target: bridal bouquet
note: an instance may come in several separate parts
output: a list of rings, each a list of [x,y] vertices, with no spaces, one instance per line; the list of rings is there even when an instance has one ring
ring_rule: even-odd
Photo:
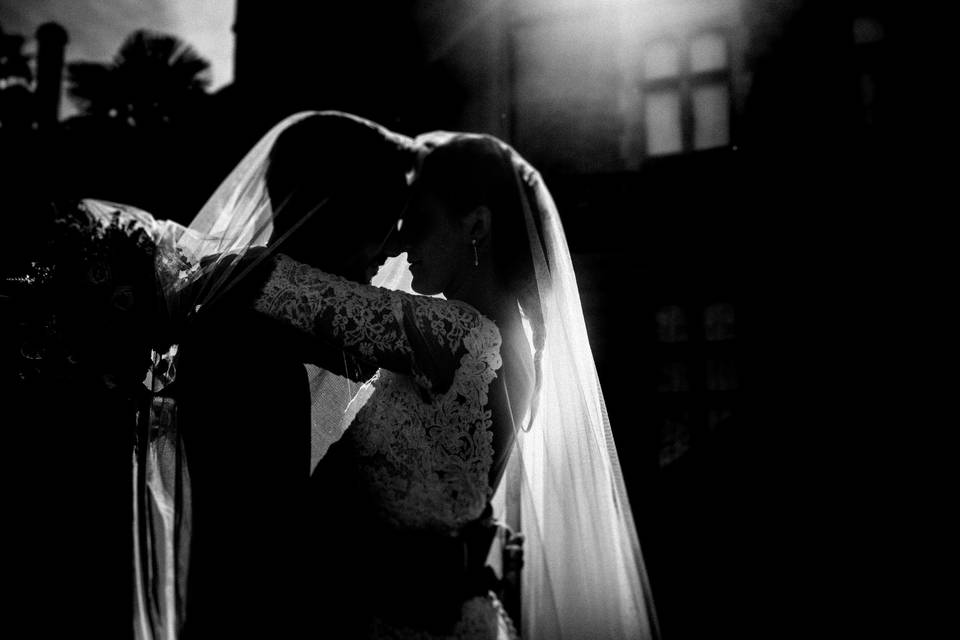
[[[151,342],[154,335],[159,299],[154,266],[156,247],[150,221],[118,209],[112,211],[94,210],[86,202],[51,202],[41,229],[42,236],[20,273],[6,279],[4,288],[13,293],[6,298],[16,325],[13,331],[17,375],[21,381],[48,384],[94,383],[131,396],[137,393],[151,362]]]

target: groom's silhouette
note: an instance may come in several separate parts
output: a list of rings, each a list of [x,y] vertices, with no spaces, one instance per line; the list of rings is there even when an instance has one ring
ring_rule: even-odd
[[[182,343],[176,384],[192,494],[192,527],[184,636],[189,639],[231,637],[306,637],[310,627],[323,629],[322,612],[312,616],[306,588],[310,566],[307,560],[308,487],[311,449],[311,395],[304,363],[308,360],[332,370],[344,363],[339,351],[326,356],[295,333],[253,312],[250,303],[268,274],[270,261],[263,261],[264,268],[241,280],[194,325]],[[266,180],[271,203],[280,210],[274,221],[272,248],[297,260],[353,280],[366,281],[383,256],[383,244],[397,220],[405,198],[407,173],[412,161],[402,144],[368,123],[343,114],[322,113],[295,124],[281,134],[272,151]]]

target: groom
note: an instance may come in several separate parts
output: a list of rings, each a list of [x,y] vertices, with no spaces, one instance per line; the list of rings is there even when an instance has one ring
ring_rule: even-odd
[[[249,302],[269,273],[260,273],[244,280],[194,327],[182,344],[178,368],[179,406],[192,494],[192,527],[184,638],[255,637],[297,638],[309,636],[308,629],[323,628],[321,604],[307,602],[308,561],[307,493],[311,459],[311,395],[304,363],[307,359],[333,371],[344,366],[340,352],[319,353],[291,329],[279,327],[252,311]],[[266,182],[269,199],[277,211],[270,248],[318,268],[360,282],[368,282],[385,258],[385,245],[398,220],[406,195],[406,174],[413,164],[403,140],[364,120],[336,112],[322,112],[293,125],[282,133],[272,148]]]

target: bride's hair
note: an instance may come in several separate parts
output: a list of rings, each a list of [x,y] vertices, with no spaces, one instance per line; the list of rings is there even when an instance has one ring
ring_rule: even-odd
[[[535,171],[512,148],[492,136],[477,134],[458,134],[433,147],[424,159],[418,180],[420,186],[428,189],[449,207],[453,215],[464,215],[480,206],[486,206],[491,213],[492,242],[491,251],[495,274],[499,281],[516,299],[532,330],[535,354],[536,379],[533,398],[538,393],[542,380],[541,362],[545,340],[545,329],[538,285],[531,248],[531,233],[536,235],[536,242],[542,242],[539,216],[531,215],[534,229],[528,229],[525,209],[535,203],[535,180],[540,179]]]
[[[274,213],[272,242],[281,237],[294,225],[310,215],[308,220],[276,247],[291,257],[328,271],[336,270],[336,262],[350,244],[343,241],[368,237],[372,230],[386,230],[397,221],[407,193],[406,173],[412,169],[415,155],[400,137],[369,121],[340,112],[320,112],[293,124],[279,135],[271,150],[266,175],[266,189]]]

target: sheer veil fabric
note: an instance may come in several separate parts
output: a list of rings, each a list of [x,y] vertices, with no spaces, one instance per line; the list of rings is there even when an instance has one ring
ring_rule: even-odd
[[[531,421],[513,426],[516,437],[508,468],[494,496],[495,511],[500,518],[519,512],[517,525],[524,536],[520,636],[529,639],[609,639],[658,638],[659,633],[644,562],[583,317],[575,274],[556,205],[538,172],[508,145],[498,142],[519,194],[536,274],[536,286],[546,332],[541,361],[542,380]],[[268,246],[276,213],[266,193],[265,177],[271,148],[284,129],[319,112],[304,112],[289,117],[270,130],[226,179],[187,228],[169,222],[160,232],[161,248],[157,258],[158,273],[170,323],[174,326],[222,295],[271,253],[262,250],[251,260],[238,259],[253,248]],[[155,539],[140,526],[138,638],[174,637],[181,622],[176,585],[183,584],[186,567],[172,564],[165,589],[157,589],[143,559],[143,546],[157,546]],[[173,498],[189,494],[180,485],[189,484],[186,472],[173,477],[156,457],[140,456],[141,464],[154,468],[152,491],[138,493],[140,509],[175,514],[166,519],[166,540],[182,540],[189,533],[189,516],[175,512],[188,507]],[[310,386],[314,391],[315,429],[325,429],[334,437],[344,426],[341,417],[359,387],[341,379],[327,384],[316,376],[327,375],[316,369]],[[387,261],[372,282],[376,286],[410,292],[411,277],[404,254]],[[432,149],[465,133],[434,132],[411,139],[379,128],[384,134],[422,159]],[[511,380],[501,380],[509,396]],[[323,201],[306,218],[323,209]],[[293,233],[305,219],[286,231]],[[175,349],[168,359],[175,364]]]

